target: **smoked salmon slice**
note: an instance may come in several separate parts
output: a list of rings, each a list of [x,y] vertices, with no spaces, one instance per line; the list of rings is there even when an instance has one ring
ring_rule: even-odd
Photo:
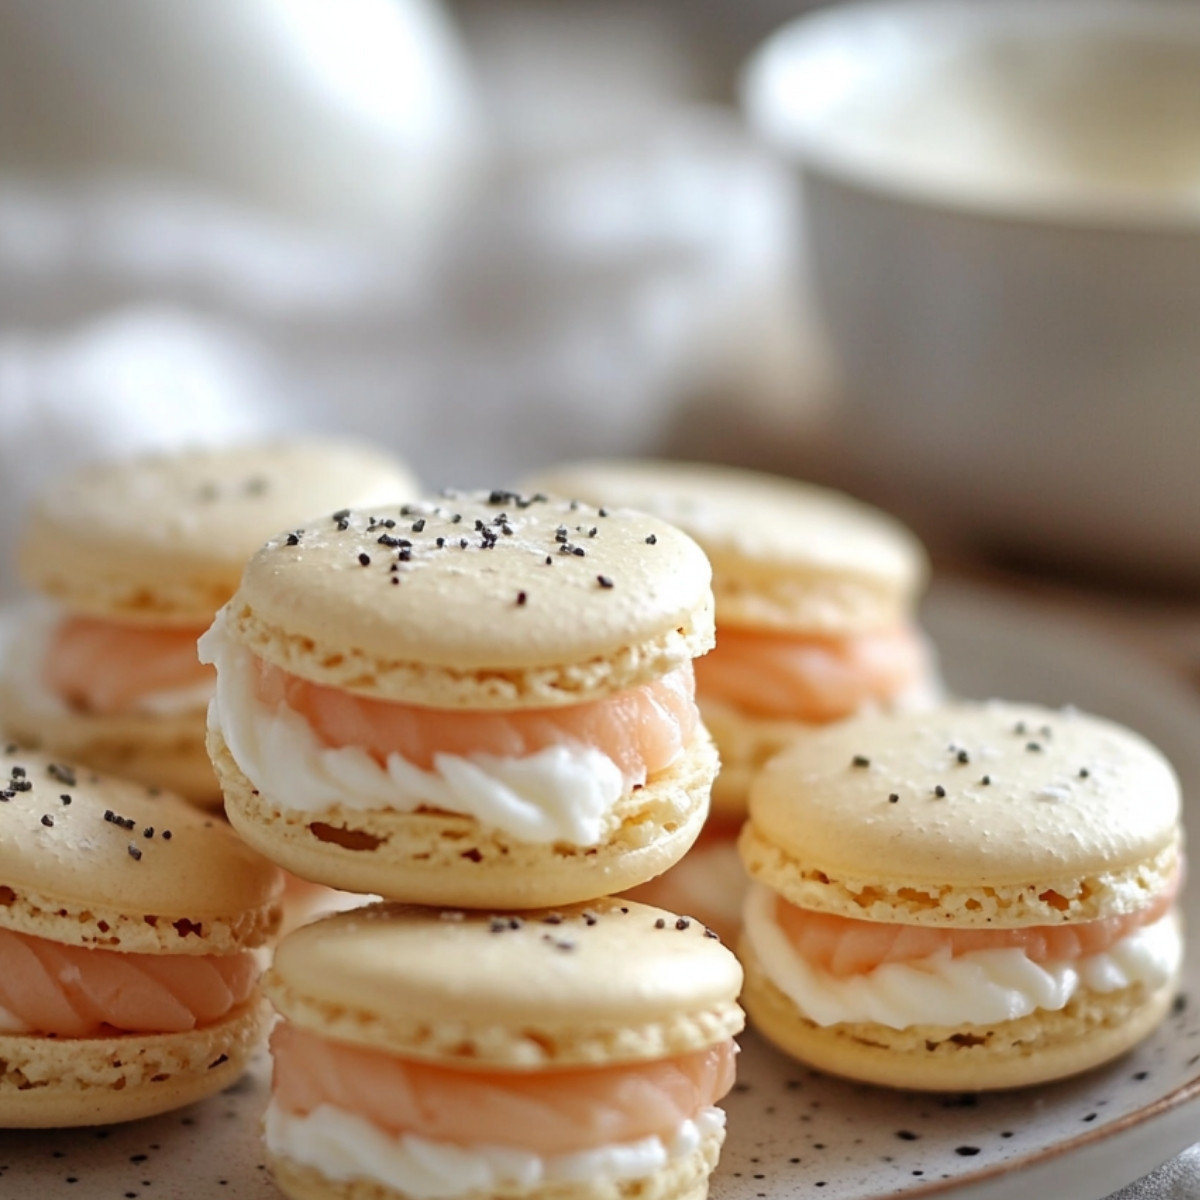
[[[127,711],[147,695],[211,684],[215,677],[213,668],[198,662],[196,643],[204,628],[145,627],[84,616],[69,616],[60,621],[51,635],[43,665],[43,678],[49,689],[78,711],[107,715]]]
[[[70,946],[0,928],[0,1007],[14,1016],[32,1032],[63,1037],[89,1037],[110,1030],[144,1033],[184,1032],[216,1022],[250,997],[260,970],[250,953],[220,956],[149,955]]]
[[[393,752],[426,771],[434,767],[436,754],[524,757],[571,739],[606,753],[628,777],[644,778],[671,765],[692,739],[699,719],[694,697],[694,677],[690,663],[653,682],[600,700],[566,707],[497,712],[441,710],[359,696],[333,687],[311,683],[256,657],[255,696],[270,709],[285,705],[304,716],[320,740],[330,747],[358,746],[382,763]]]
[[[362,1116],[393,1135],[408,1133],[448,1144],[515,1147],[550,1156],[657,1136],[669,1142],[684,1120],[690,1119],[725,1095],[733,1085],[735,1047],[731,1041],[670,1060],[528,1072],[449,1068],[333,1042],[287,1022],[280,1022],[272,1035],[275,1101],[285,1110],[304,1116],[323,1103]]]
[[[784,635],[720,627],[715,650],[695,662],[697,686],[702,698],[722,701],[744,712],[764,717],[784,717],[815,724],[834,721],[853,714],[869,701],[888,702],[920,682],[928,672],[926,648],[918,635],[908,627],[844,638]]]
[[[998,929],[972,928],[937,928],[866,921],[799,908],[780,897],[776,897],[776,921],[804,962],[839,978],[866,973],[885,963],[907,962],[928,957],[948,948],[953,958],[977,950],[1020,948],[1033,962],[1070,961],[1103,952],[1129,933],[1164,916],[1173,902],[1173,887],[1140,911],[1095,921],[1050,926]]]

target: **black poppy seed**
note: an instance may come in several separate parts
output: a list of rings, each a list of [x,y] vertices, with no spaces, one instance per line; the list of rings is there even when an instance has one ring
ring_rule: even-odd
[[[568,508],[572,511],[576,511],[580,506],[581,502],[577,499],[571,499],[568,504]]]
[[[893,804],[898,803],[900,798],[898,794],[893,792],[889,794],[888,801]]]
[[[71,795],[67,794],[60,795],[60,800],[64,806],[68,806],[72,803],[72,799]]]
[[[968,752],[965,750],[960,749],[957,753],[956,757],[959,764],[967,764],[971,761]]]
[[[544,565],[553,565],[553,559],[551,555],[547,555],[544,561]]]
[[[981,779],[981,784],[985,786],[990,786],[992,782],[991,775],[984,775]]]
[[[481,531],[486,528],[485,524],[482,520],[477,518],[474,523],[474,529],[477,531]]]
[[[691,921],[685,917],[679,917],[675,923],[675,928],[678,930],[684,930],[689,928]]]
[[[705,927],[703,936],[720,941],[720,935],[715,931],[709,927]]]
[[[379,523],[387,529],[393,529],[396,524],[395,520],[388,518]]]
[[[560,543],[564,543],[568,541],[569,532],[566,526],[560,524],[555,531],[555,540]]]
[[[33,786],[32,782],[26,779],[12,779],[9,783],[9,788],[15,792],[26,792],[31,791]]]
[[[515,497],[515,493],[502,489],[492,489],[489,494],[488,501],[488,505],[502,504]]]
[[[588,536],[593,538],[598,535],[598,527],[592,526],[588,531]]]
[[[400,583],[400,579],[398,575],[392,575],[390,581],[393,586],[398,586]]]
[[[1029,752],[1039,752],[1042,750],[1042,746],[1037,742],[1031,741],[1026,744],[1025,749]]]
[[[411,550],[407,548],[399,549],[397,556],[397,561],[402,562],[409,562],[412,558]]]
[[[342,519],[337,522],[336,527],[338,531],[346,531],[349,527],[349,521],[346,519]]]
[[[399,545],[399,539],[392,535],[386,533],[378,536],[377,543],[386,547],[395,547]]]
[[[594,926],[598,920],[597,915],[589,910],[583,912],[582,915],[585,924],[589,926]]]
[[[524,921],[521,917],[513,916],[508,919],[508,927],[512,930],[517,930],[523,927]]]
[[[934,794],[939,798],[944,798],[946,794],[945,788],[941,785],[937,785],[934,789]]]
[[[162,839],[167,840],[171,840],[172,836],[172,832],[169,830],[164,830],[161,835]]]
[[[461,538],[459,544],[460,544],[460,548],[465,549],[468,545],[468,540],[465,538]]]
[[[420,533],[424,531],[426,524],[426,519],[423,517],[413,522],[411,528],[413,532]]]
[[[623,906],[618,910],[623,914],[628,914],[629,910],[628,907]]]
[[[527,601],[527,594],[524,590],[517,592],[516,602],[517,606],[524,606]]]
[[[603,518],[608,516],[608,510],[604,508],[597,509],[599,517]]]
[[[1088,768],[1084,767],[1081,767],[1078,773],[1080,778],[1088,778],[1090,773]]]
[[[657,543],[657,539],[656,535],[652,533],[645,538],[645,543],[650,545],[654,545]]]
[[[296,532],[289,532],[286,538],[286,544],[289,546],[294,546],[298,545],[300,541],[300,535]]]
[[[367,553],[363,552],[358,555],[358,561],[363,567],[370,565],[371,559]]]
[[[852,766],[859,768],[866,768],[870,766],[870,759],[867,757],[859,754],[855,754],[852,759]]]
[[[24,767],[15,765],[11,769],[11,777],[14,779],[24,778],[27,773]]]
[[[492,917],[489,922],[489,932],[494,933],[502,932],[508,929],[508,923],[505,919],[497,917]]]
[[[1018,735],[1023,735],[1027,732],[1027,728],[1025,722],[1019,720],[1014,727],[1013,732]]]
[[[455,513],[450,516],[450,523],[455,524],[461,523],[462,519],[462,513]]]
[[[501,531],[504,535],[509,536],[513,535],[514,531],[513,527],[510,524],[506,523],[500,526]]]
[[[12,800],[15,794],[14,792],[8,789],[0,791],[0,802],[7,802]]]
[[[575,943],[565,939],[554,942],[554,945],[557,950],[565,952],[573,951],[575,948]]]
[[[658,918],[655,922],[655,929],[664,929],[666,925],[666,922],[664,918]]]
[[[151,825],[143,829],[143,837],[147,839],[153,838],[155,830]]]
[[[562,923],[563,917],[557,913],[552,913],[543,918],[543,924],[557,925]]]
[[[332,515],[332,520],[337,521],[346,520],[350,515],[351,510],[347,508],[343,508],[334,512]]]
[[[54,823],[54,817],[50,814],[44,814],[41,818],[41,825],[48,827],[53,827]]]
[[[48,765],[47,772],[53,779],[68,786],[75,786],[76,780],[74,772],[67,766],[53,763]]]
[[[142,850],[135,844],[130,843],[127,848],[129,855],[136,861],[140,861],[143,855]]]
[[[606,589],[610,589],[614,587],[613,579],[605,575],[601,574],[597,576],[597,581],[600,587]]]
[[[442,536],[438,536],[435,540],[435,544],[437,548],[443,548],[445,544],[446,539]]]

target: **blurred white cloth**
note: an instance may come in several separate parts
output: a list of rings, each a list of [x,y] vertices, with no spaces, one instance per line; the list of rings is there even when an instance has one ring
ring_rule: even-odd
[[[789,181],[749,143],[728,114],[695,109],[662,115],[635,137],[570,157],[492,165],[486,184],[464,195],[440,236],[417,243],[327,227],[318,230],[230,200],[122,178],[67,184],[27,176],[0,181],[0,558],[9,562],[21,509],[54,472],[83,457],[308,426],[381,437],[410,458],[429,484],[495,484],[557,456],[648,452],[672,440],[698,397],[723,397],[744,430],[791,428],[821,373],[803,343],[787,248],[791,219]]]

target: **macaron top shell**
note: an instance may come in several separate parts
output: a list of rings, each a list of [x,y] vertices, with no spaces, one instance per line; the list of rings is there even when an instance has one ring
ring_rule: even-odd
[[[994,702],[950,705],[934,711],[858,718],[816,732],[769,763],[750,790],[750,821],[739,844],[750,873],[801,906],[870,919],[919,924],[996,927],[1092,920],[1139,909],[1172,883],[1181,865],[1180,794],[1174,771],[1160,753],[1139,735],[1107,721],[1069,710]]]
[[[234,636],[266,660],[307,679],[387,699],[447,708],[539,707],[579,703],[652,681],[713,646],[711,568],[701,550],[688,536],[650,516],[504,492],[454,494],[397,507],[334,513],[268,543],[251,560],[224,617]]]
[[[722,625],[835,634],[889,626],[905,618],[927,575],[927,560],[918,539],[892,517],[840,493],[773,475],[715,465],[649,460],[597,460],[562,465],[536,474],[531,484],[595,503],[618,504],[646,511],[684,530],[701,545],[712,562],[718,619]]]
[[[260,945],[274,936],[279,923],[283,873],[247,847],[224,822],[200,812],[175,797],[65,764],[42,753],[6,745],[0,751],[0,927],[69,944],[147,953],[224,954]]]
[[[658,1058],[702,1049],[739,1031],[743,1019],[736,1002],[743,975],[735,956],[697,922],[627,900],[607,898],[586,905],[520,915],[450,912],[384,904],[345,913],[299,929],[281,943],[267,981],[267,993],[286,1018],[331,1037],[419,1058],[516,1069]]]
[[[34,507],[19,550],[19,568],[28,586],[56,598],[75,611],[133,621],[204,625],[235,590],[245,561],[269,536],[302,518],[347,504],[399,503],[417,492],[414,478],[397,460],[366,445],[314,439],[209,448],[95,463],[47,487]]]

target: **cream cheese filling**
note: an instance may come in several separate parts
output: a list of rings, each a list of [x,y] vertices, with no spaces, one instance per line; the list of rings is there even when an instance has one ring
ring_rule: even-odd
[[[40,601],[23,605],[13,620],[13,626],[3,644],[4,671],[22,695],[22,701],[31,711],[49,716],[104,720],[131,715],[170,717],[202,712],[213,696],[213,685],[207,682],[145,693],[117,713],[82,713],[70,706],[45,682],[43,668],[55,630],[64,615],[55,604]]]
[[[526,842],[593,846],[605,840],[617,825],[616,804],[646,777],[627,778],[616,763],[599,749],[570,740],[523,757],[436,754],[433,771],[426,771],[394,752],[381,764],[363,748],[325,746],[303,716],[284,704],[272,710],[256,698],[253,684],[254,654],[227,635],[223,613],[199,642],[201,661],[217,666],[217,688],[209,708],[209,725],[220,732],[241,772],[274,803],[302,812],[322,812],[337,806],[358,810],[414,811],[424,808],[466,815]]]
[[[821,1026],[868,1021],[898,1030],[916,1025],[990,1024],[1017,1019],[1038,1010],[1061,1011],[1082,988],[1106,994],[1140,982],[1153,991],[1167,983],[1177,972],[1182,958],[1182,938],[1178,918],[1172,911],[1153,923],[1134,930],[1100,953],[1069,961],[1032,962],[1019,947],[979,950],[952,957],[948,947],[930,956],[908,962],[885,963],[859,975],[839,977],[805,963],[775,919],[775,893],[759,883],[752,886],[743,912],[744,932],[764,973],[797,1007],[804,1016]]]
[[[314,1168],[334,1182],[366,1177],[416,1200],[435,1200],[473,1193],[491,1194],[502,1187],[528,1189],[548,1184],[583,1182],[613,1183],[645,1177],[674,1161],[691,1156],[706,1138],[723,1131],[726,1117],[721,1109],[709,1106],[679,1127],[668,1145],[656,1136],[553,1157],[513,1148],[481,1145],[459,1146],[408,1134],[397,1136],[384,1131],[365,1118],[324,1103],[304,1116],[285,1111],[272,1101],[264,1116],[266,1146],[274,1155]]]

